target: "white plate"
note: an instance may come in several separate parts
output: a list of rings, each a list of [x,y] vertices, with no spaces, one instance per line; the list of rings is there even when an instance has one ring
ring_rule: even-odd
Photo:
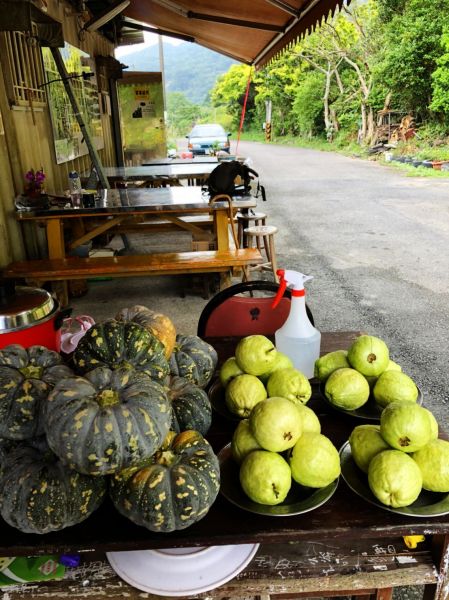
[[[111,565],[118,576],[134,587],[143,591],[162,596],[186,596],[209,591],[227,582],[239,574],[251,561],[259,548],[259,544],[232,545],[156,550],[117,552],[105,553]]]

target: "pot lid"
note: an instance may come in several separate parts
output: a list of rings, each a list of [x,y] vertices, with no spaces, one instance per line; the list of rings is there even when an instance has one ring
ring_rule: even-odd
[[[32,326],[49,315],[54,308],[55,302],[50,293],[44,289],[21,286],[15,286],[14,281],[0,281],[0,333],[4,333],[22,328],[28,326]]]

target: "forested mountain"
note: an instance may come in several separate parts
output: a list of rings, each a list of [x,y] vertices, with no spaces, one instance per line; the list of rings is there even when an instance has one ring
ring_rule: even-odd
[[[232,64],[237,63],[229,58],[193,43],[183,42],[176,46],[172,44],[165,42],[163,46],[166,92],[182,92],[191,102],[200,104],[206,101],[209,90],[214,86],[218,75],[226,72]],[[160,71],[158,45],[156,44],[145,49],[128,54],[120,59],[122,63],[128,65],[127,71]]]

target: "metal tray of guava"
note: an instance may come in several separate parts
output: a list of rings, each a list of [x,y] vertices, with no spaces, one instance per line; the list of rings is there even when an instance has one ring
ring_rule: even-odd
[[[224,417],[229,420],[237,422],[241,420],[244,417],[239,417],[238,415],[231,413],[227,407],[225,400],[225,390],[217,378],[212,384],[210,388],[208,393],[212,408],[219,415]]]
[[[328,399],[325,394],[325,382],[321,382],[319,388],[321,395],[326,404],[337,411],[352,417],[365,420],[374,421],[380,421],[380,417],[383,409],[383,407],[376,403],[371,393],[367,401],[367,402],[357,409],[351,410],[347,410],[332,403]],[[422,405],[423,401],[423,395],[418,385],[418,391],[417,404]]]
[[[220,492],[228,501],[244,510],[262,515],[283,517],[297,515],[311,511],[321,506],[331,498],[338,486],[338,478],[324,488],[315,489],[303,487],[293,481],[292,486],[285,500],[280,504],[273,506],[265,505],[253,502],[242,490],[239,479],[239,466],[232,457],[231,444],[227,444],[218,454],[220,466]]]
[[[352,491],[370,503],[378,507],[391,512],[403,515],[415,517],[435,517],[449,514],[449,494],[422,490],[416,501],[406,507],[395,508],[383,504],[374,496],[369,487],[367,475],[361,470],[357,466],[352,457],[349,441],[347,441],[341,448],[339,452],[341,464],[341,475],[343,479]]]

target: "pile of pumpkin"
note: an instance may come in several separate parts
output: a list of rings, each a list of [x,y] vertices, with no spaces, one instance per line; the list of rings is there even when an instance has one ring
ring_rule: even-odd
[[[218,494],[220,479],[218,459],[204,437],[211,424],[211,405],[204,389],[213,375],[217,362],[215,349],[196,336],[177,335],[171,320],[144,307],[138,306],[120,311],[115,318],[95,325],[85,333],[67,365],[61,355],[42,346],[22,347],[14,344],[0,350],[0,514],[7,523],[23,532],[43,534],[77,524],[91,515],[100,505],[108,492],[118,512],[152,531],[165,532],[186,528],[205,516]]]

